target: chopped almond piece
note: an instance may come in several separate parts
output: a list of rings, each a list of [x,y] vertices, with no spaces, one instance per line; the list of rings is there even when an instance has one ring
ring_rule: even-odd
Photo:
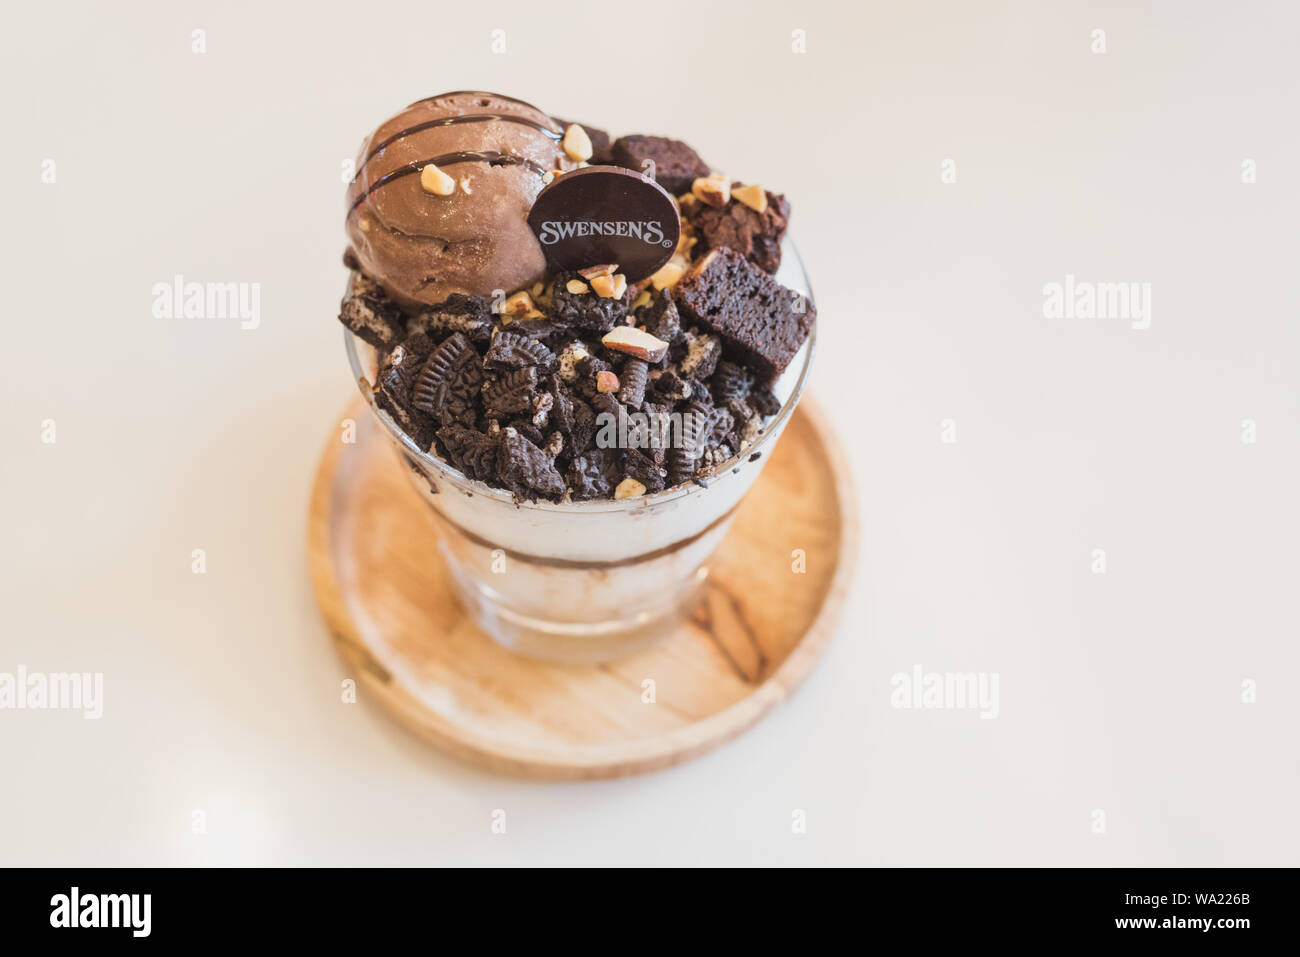
[[[761,215],[767,208],[767,199],[766,192],[758,185],[747,185],[735,189],[731,194],[733,198]]]
[[[614,498],[618,500],[640,497],[644,495],[646,491],[646,486],[640,482],[629,477],[622,480],[615,489]]]
[[[427,192],[442,196],[448,196],[454,193],[457,184],[453,178],[441,170],[435,164],[428,164],[422,168],[420,175],[421,186]]]
[[[604,335],[601,341],[606,347],[652,363],[657,363],[667,355],[669,344],[641,329],[633,326],[618,326]]]
[[[567,129],[563,137],[562,146],[566,154],[574,161],[584,162],[590,159],[593,154],[593,147],[590,138],[584,129],[579,124],[571,124]]]

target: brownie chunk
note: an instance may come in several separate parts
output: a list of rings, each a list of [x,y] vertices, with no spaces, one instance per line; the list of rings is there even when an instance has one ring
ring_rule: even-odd
[[[659,185],[672,194],[677,195],[687,192],[696,178],[710,175],[710,168],[687,143],[667,138],[640,134],[621,137],[611,146],[611,157],[613,164],[640,172],[645,172],[644,161],[648,159],[654,162],[655,178]]]
[[[598,164],[611,165],[611,137],[607,132],[584,123],[578,123],[588,135],[593,148],[593,153],[589,162],[594,165]],[[551,117],[562,130],[566,130],[574,121]]]
[[[699,252],[725,247],[732,249],[769,274],[775,274],[781,262],[781,241],[787,229],[790,207],[784,196],[766,191],[767,207],[761,214],[735,199],[720,208],[697,202],[686,204],[683,210],[684,217],[692,226],[699,241]],[[733,190],[743,184],[738,182],[732,184]]]
[[[781,285],[736,251],[725,248],[710,252],[675,288],[674,294],[683,316],[722,338],[727,356],[749,367],[763,384],[770,384],[790,363],[810,332],[816,316],[815,308],[807,298]]]

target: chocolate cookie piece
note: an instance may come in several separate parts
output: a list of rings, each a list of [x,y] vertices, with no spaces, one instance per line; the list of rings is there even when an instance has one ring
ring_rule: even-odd
[[[722,342],[719,336],[707,334],[693,329],[686,331],[686,351],[678,364],[679,373],[686,379],[702,381],[711,377],[722,355]]]
[[[586,133],[592,144],[593,152],[589,162],[593,165],[606,165],[611,163],[611,137],[607,132],[584,123],[578,123]],[[573,121],[553,117],[555,123],[562,129],[566,131]]]
[[[692,395],[692,385],[673,371],[666,371],[654,381],[654,394],[668,401],[673,402],[685,400]]]
[[[575,375],[573,382],[575,389],[590,400],[598,393],[597,378],[601,372],[612,371],[612,367],[603,359],[596,355],[589,353],[576,361],[574,365]]]
[[[446,400],[448,391],[465,366],[479,367],[478,352],[474,351],[474,345],[464,333],[457,333],[444,340],[424,362],[411,390],[411,405],[430,415],[439,415]],[[482,377],[481,370],[478,379]]]
[[[531,365],[504,374],[487,382],[482,389],[482,395],[485,414],[491,418],[500,418],[524,412],[528,410],[530,414],[535,390],[537,385],[537,369]]]
[[[393,397],[403,405],[410,404],[413,387],[426,360],[435,349],[436,342],[424,333],[415,333],[408,336],[382,356],[378,365],[378,382],[390,389]]]
[[[421,369],[434,348],[433,340],[421,333],[417,333],[406,338],[381,358],[376,375],[376,402],[422,450],[429,450],[437,423],[433,416],[414,407],[411,402],[412,390]]]
[[[816,309],[807,298],[781,285],[734,250],[723,248],[709,252],[691,272],[676,285],[673,295],[684,315],[706,329],[720,336],[730,357],[739,359],[752,370],[763,385],[770,385],[790,363],[809,334],[816,317]]]
[[[644,360],[629,358],[624,364],[619,373],[619,379],[620,387],[617,394],[618,400],[632,409],[639,409],[644,400],[648,377],[648,364]]]
[[[564,494],[566,487],[564,479],[556,469],[550,457],[543,451],[513,428],[508,427],[503,430],[498,455],[498,480],[519,497],[532,497],[530,493],[557,500]]]
[[[376,405],[390,416],[395,423],[411,440],[420,450],[429,451],[433,443],[437,424],[434,418],[407,405],[400,404],[392,398],[391,393],[381,385],[375,396]]]
[[[573,427],[566,444],[570,455],[583,455],[590,449],[597,430],[596,414],[588,403],[574,395],[571,399],[573,411]]]
[[[566,385],[558,376],[550,375],[540,381],[538,388],[551,396],[551,405],[548,424],[550,428],[559,430],[564,435],[571,434],[574,424],[573,401]]]
[[[648,168],[644,164],[646,160],[653,160],[655,181],[671,194],[678,195],[688,192],[695,178],[710,175],[710,168],[690,146],[683,142],[663,137],[636,134],[622,137],[615,141],[610,150],[612,164],[645,173]]]
[[[751,390],[754,380],[754,375],[742,366],[729,361],[721,361],[709,381],[710,390],[716,401],[721,402],[745,398]]]
[[[629,449],[626,453],[624,460],[624,471],[625,475],[638,481],[645,486],[647,495],[662,491],[665,487],[665,474],[645,452],[637,449]]]
[[[634,313],[637,324],[643,326],[647,332],[659,339],[671,343],[678,339],[681,333],[679,312],[669,290],[665,288],[653,293],[650,302]]]
[[[699,455],[701,451],[702,439],[710,425],[710,411],[690,403],[682,411],[680,433],[677,440],[667,452],[665,459],[669,484],[676,485],[688,481],[693,477]]]
[[[611,497],[615,486],[621,477],[621,469],[617,453],[612,450],[594,449],[586,453],[575,457],[571,462],[566,474],[567,483],[574,500],[586,500]]]
[[[478,422],[478,398],[484,379],[484,375],[481,364],[476,361],[468,361],[459,367],[447,387],[443,404],[439,416],[439,421],[445,425],[455,423],[468,427],[474,427]]]
[[[719,208],[700,202],[687,203],[683,209],[683,215],[698,237],[697,254],[724,247],[735,251],[769,274],[775,274],[781,262],[781,241],[787,229],[790,207],[784,196],[766,191],[767,207],[762,214],[733,198],[726,206]],[[733,190],[743,184],[737,182],[732,185]]]
[[[479,347],[487,346],[491,338],[493,329],[492,315],[489,302],[481,297],[454,294],[445,301],[418,313],[408,319],[408,328],[412,331],[422,331],[437,339],[442,339],[460,331]]]
[[[545,370],[551,369],[557,358],[552,351],[536,339],[515,332],[500,330],[494,337],[483,360],[485,368],[496,370],[507,370],[533,365]]]
[[[605,333],[625,319],[631,299],[632,287],[628,287],[623,296],[618,298],[599,297],[576,272],[565,272],[556,275],[553,296],[553,308],[556,319],[570,330],[588,333]],[[575,293],[568,290],[568,282],[575,279],[581,281],[584,291]]]
[[[471,428],[453,424],[438,429],[437,436],[446,451],[448,459],[469,478],[490,483],[497,475],[500,434],[489,435]]]
[[[349,329],[365,342],[377,348],[385,348],[393,346],[405,336],[406,330],[405,319],[397,305],[387,298],[378,287],[371,283],[354,283],[352,292],[342,300],[338,319]]]
[[[772,416],[778,414],[782,405],[770,388],[755,389],[748,399],[756,412],[763,416]]]
[[[506,423],[507,429],[512,429],[531,443],[539,447],[546,441],[542,431],[526,418],[516,418]]]

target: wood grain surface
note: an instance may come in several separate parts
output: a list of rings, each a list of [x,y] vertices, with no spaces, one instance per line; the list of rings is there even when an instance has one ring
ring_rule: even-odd
[[[742,733],[792,692],[812,669],[829,639],[851,580],[857,549],[857,526],[846,467],[816,405],[805,396],[711,562],[705,597],[691,619],[653,647],[629,658],[597,666],[568,666],[535,661],[508,652],[478,630],[459,607],[435,545],[436,534],[425,504],[409,485],[401,463],[359,400],[345,414],[357,422],[357,442],[344,444],[336,427],[318,466],[310,507],[308,552],[317,599],[361,700],[375,701],[407,727],[451,754],[501,772],[536,777],[571,779],[614,777],[664,768],[700,754]],[[645,701],[647,682],[653,682],[653,703]]]

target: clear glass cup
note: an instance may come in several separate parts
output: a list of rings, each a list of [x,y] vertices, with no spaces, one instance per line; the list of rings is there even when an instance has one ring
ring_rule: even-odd
[[[447,566],[465,608],[483,631],[510,650],[532,657],[574,664],[606,661],[634,653],[671,631],[691,610],[708,574],[707,560],[725,536],[739,504],[758,477],[803,392],[811,365],[816,335],[815,323],[808,340],[774,388],[782,407],[744,451],[715,471],[705,487],[693,483],[634,499],[574,502],[516,502],[511,494],[470,479],[449,464],[419,448],[376,403],[372,387],[376,372],[376,350],[345,329],[345,346],[355,380],[389,440],[410,466],[406,473],[431,510],[438,532],[435,546]],[[787,240],[778,281],[812,298],[812,291],[797,251]]]

